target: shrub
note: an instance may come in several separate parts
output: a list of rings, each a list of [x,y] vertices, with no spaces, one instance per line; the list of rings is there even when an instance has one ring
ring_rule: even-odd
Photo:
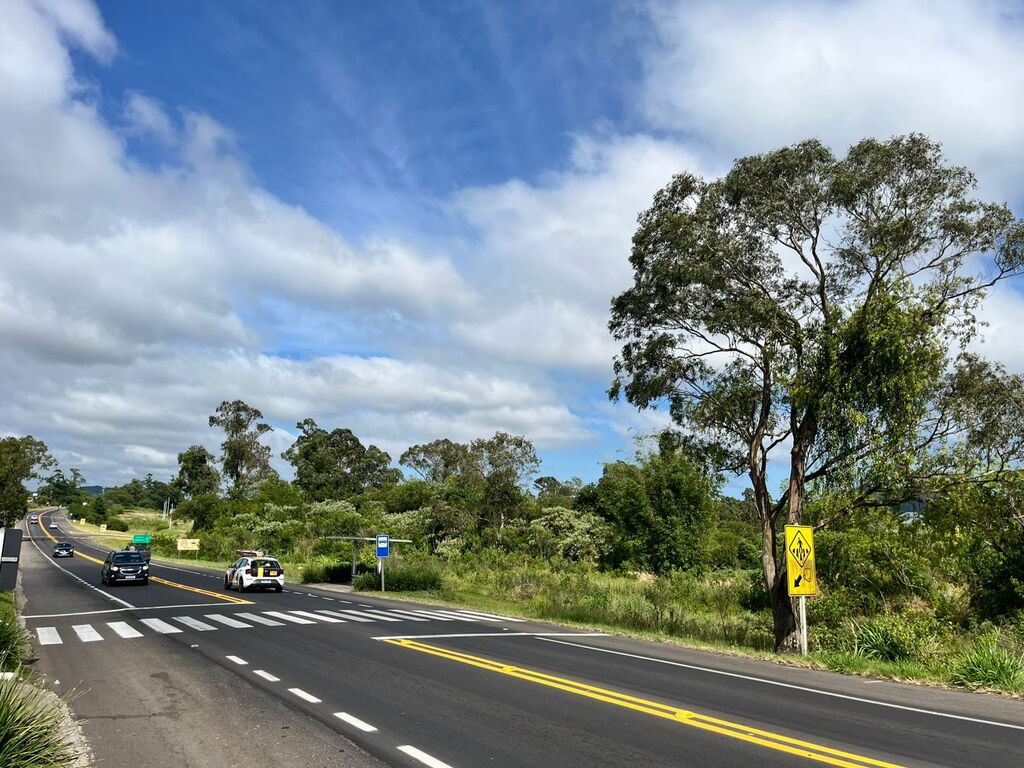
[[[385,585],[387,589],[395,591],[411,591],[440,590],[442,582],[440,569],[434,564],[426,561],[405,563],[397,562],[391,565],[385,565]],[[355,589],[362,591],[372,590],[380,588],[379,576],[375,571],[357,575],[354,584]]]
[[[301,583],[348,583],[351,579],[351,564],[346,562],[340,562],[335,559],[317,559],[306,564],[301,570]]]
[[[1024,690],[1024,655],[1017,654],[999,645],[994,638],[986,638],[976,642],[953,657],[948,681],[955,685],[969,688],[984,687],[1015,691]]]
[[[107,523],[107,529],[111,531],[125,532],[129,530],[129,523],[120,517],[111,518]]]
[[[26,686],[16,678],[0,680],[0,764],[6,768],[46,768],[71,764],[78,756],[74,747],[65,739],[64,711],[46,692]]]
[[[853,652],[865,657],[894,662],[915,659],[924,656],[938,629],[934,621],[929,622],[926,617],[916,617],[908,615],[883,614],[858,622],[854,622],[852,628]]]
[[[8,671],[16,668],[20,662],[27,643],[25,632],[14,618],[1,618],[0,623],[0,670]]]

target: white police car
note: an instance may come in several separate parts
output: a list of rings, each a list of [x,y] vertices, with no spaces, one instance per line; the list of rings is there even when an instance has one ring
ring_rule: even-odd
[[[284,584],[284,570],[278,560],[265,556],[261,551],[241,550],[237,553],[243,556],[226,570],[224,578],[224,586],[225,590],[236,589],[241,593],[252,589],[272,589],[277,592],[282,592]]]

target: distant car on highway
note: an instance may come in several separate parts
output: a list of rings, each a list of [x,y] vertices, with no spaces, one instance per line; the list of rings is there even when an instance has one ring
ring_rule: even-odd
[[[54,558],[61,557],[74,557],[74,546],[67,542],[59,542],[54,546],[52,555]]]
[[[141,544],[136,544],[132,543],[125,546],[124,551],[137,552],[143,555],[147,563],[151,561],[151,551],[148,546]]]
[[[101,576],[101,583],[112,586],[119,581],[133,581],[140,582],[144,585],[148,584],[149,572],[149,565],[142,554],[138,552],[130,552],[120,551],[108,553],[102,567]]]
[[[55,522],[51,522],[48,527],[51,529],[57,529],[58,527],[56,523]]]
[[[38,524],[38,515],[36,514],[32,514],[29,519],[30,524]]]
[[[260,553],[249,553],[242,557],[227,569],[224,579],[224,587],[227,591],[233,588],[241,592],[256,588],[270,588],[277,592],[282,592],[284,584],[284,570],[278,560],[264,556]]]

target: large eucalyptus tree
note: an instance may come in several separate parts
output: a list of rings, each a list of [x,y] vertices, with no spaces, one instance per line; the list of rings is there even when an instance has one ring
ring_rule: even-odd
[[[613,300],[610,330],[622,346],[610,394],[643,408],[667,403],[674,420],[726,468],[748,476],[762,529],[762,566],[773,609],[776,647],[783,651],[797,647],[797,628],[778,540],[782,525],[802,521],[807,490],[819,492],[829,511],[811,522],[820,527],[858,507],[888,506],[952,484],[992,481],[1022,456],[1022,381],[967,350],[979,328],[975,312],[989,287],[1022,271],[1024,226],[1005,205],[975,200],[973,173],[946,163],[938,144],[916,133],[886,141],[862,140],[840,159],[816,139],[738,161],[724,178],[710,181],[683,172],[656,194],[652,207],[640,216],[631,253],[635,284]],[[789,478],[776,493],[771,468]]]

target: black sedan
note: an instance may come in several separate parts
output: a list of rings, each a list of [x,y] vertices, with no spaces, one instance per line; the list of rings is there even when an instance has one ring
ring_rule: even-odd
[[[73,545],[67,542],[58,542],[53,549],[53,558],[64,557],[73,557],[75,551]]]

